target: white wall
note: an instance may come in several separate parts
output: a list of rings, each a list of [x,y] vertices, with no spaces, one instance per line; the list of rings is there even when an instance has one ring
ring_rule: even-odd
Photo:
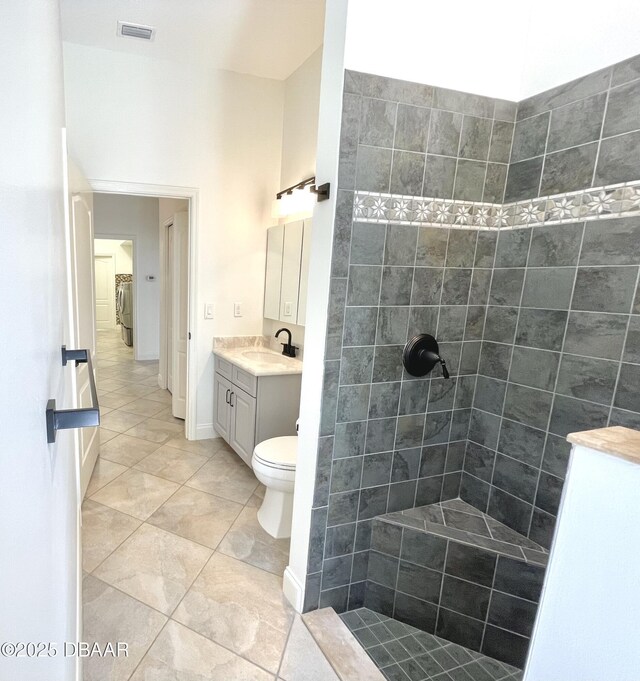
[[[322,65],[322,47],[309,57],[284,83],[283,134],[280,179],[280,188],[285,188],[311,176],[315,175],[317,143],[321,69]]]
[[[565,484],[552,548],[524,675],[525,681],[601,681],[635,681],[639,678],[638,617],[640,610],[640,549],[638,541],[640,511],[637,501],[640,482],[640,463],[581,446],[574,446]]]
[[[115,274],[133,274],[132,249],[132,242],[119,239],[95,239],[94,246],[95,255],[110,255],[114,256]]]
[[[133,237],[134,281],[134,346],[135,358],[141,360],[159,359],[159,321],[160,305],[158,212],[159,208],[158,199],[147,197],[95,193],[94,198],[94,228],[97,237],[116,236],[123,238]],[[154,275],[155,281],[146,281],[146,275]]]
[[[279,188],[282,189],[315,175],[318,131],[318,122],[322,60],[322,47],[309,57],[284,83],[283,129],[280,180]],[[270,340],[272,349],[280,351],[282,338],[276,340],[273,335],[284,323],[264,318],[263,332]],[[286,325],[292,331],[293,343],[300,348],[299,357],[303,356],[305,330],[303,326]],[[310,217],[309,212],[280,219],[281,223]]]
[[[283,83],[224,71],[211,71],[65,43],[65,82],[70,145],[89,179],[147,183],[198,188],[199,192],[198,219],[198,293],[194,302],[199,318],[193,341],[199,379],[197,398],[197,427],[200,438],[213,436],[213,384],[212,337],[216,335],[252,335],[262,333],[265,231],[270,223],[271,199],[278,189],[282,137]],[[205,322],[202,312],[206,302],[214,303],[215,319]],[[243,317],[233,317],[233,302],[242,302]]]
[[[422,0],[349,0],[345,68],[517,101],[639,53],[638,26],[640,19],[640,4],[632,0],[612,0],[605,4],[600,0],[542,0],[534,4],[512,2],[508,0],[458,0],[454,3],[435,3]]]

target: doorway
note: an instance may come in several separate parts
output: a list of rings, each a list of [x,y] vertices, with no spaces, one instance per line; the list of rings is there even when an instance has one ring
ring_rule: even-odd
[[[117,330],[126,346],[132,347],[135,339],[134,326],[134,306],[136,282],[133,275],[133,240],[97,238],[94,243],[96,328],[98,332],[106,330]]]
[[[98,336],[104,330],[111,330],[110,339],[117,333],[125,345],[133,345],[134,368],[143,368],[138,362],[146,363],[145,369],[155,365],[153,388],[168,392],[169,414],[187,426],[189,406],[188,392],[190,287],[191,203],[188,198],[169,198],[159,195],[103,191],[94,193],[96,232],[95,250],[96,308]],[[108,362],[116,357],[100,358]]]

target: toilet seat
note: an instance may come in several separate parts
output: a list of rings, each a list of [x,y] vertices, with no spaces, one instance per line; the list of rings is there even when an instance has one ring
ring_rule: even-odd
[[[295,472],[296,466],[298,436],[285,436],[268,439],[256,445],[253,455],[254,459],[261,464],[267,467],[278,470]]]

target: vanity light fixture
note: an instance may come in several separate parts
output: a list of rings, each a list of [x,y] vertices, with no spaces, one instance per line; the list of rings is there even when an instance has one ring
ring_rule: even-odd
[[[313,200],[311,195],[316,194],[317,203],[328,199],[330,195],[330,183],[325,183],[319,186],[315,184],[316,180],[315,175],[277,193],[273,211],[272,212],[274,217],[284,217],[288,215],[300,212],[311,211]]]

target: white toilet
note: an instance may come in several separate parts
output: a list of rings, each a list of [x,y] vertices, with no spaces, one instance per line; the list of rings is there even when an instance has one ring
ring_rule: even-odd
[[[292,511],[298,440],[298,436],[285,436],[268,439],[260,443],[255,447],[252,458],[252,467],[257,479],[266,486],[266,490],[264,500],[257,514],[258,521],[264,530],[274,538],[287,538],[291,536]]]

